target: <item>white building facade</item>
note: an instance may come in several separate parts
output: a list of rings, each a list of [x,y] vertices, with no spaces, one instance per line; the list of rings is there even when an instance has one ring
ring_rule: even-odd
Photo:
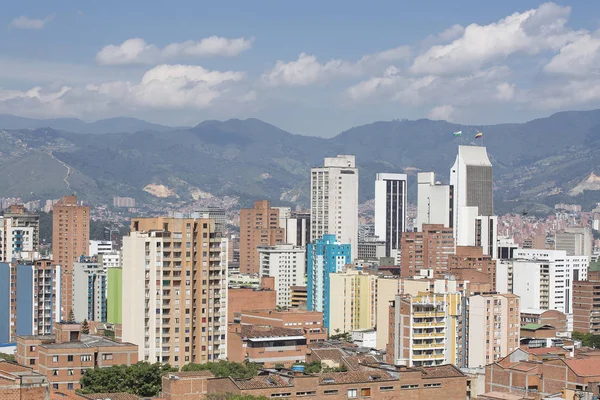
[[[386,252],[385,256],[398,258],[397,254],[399,250],[401,233],[406,230],[406,207],[407,185],[407,174],[383,173],[376,174],[375,189],[375,207],[374,212],[375,234],[378,238],[386,243]]]
[[[273,277],[276,294],[276,304],[282,308],[291,307],[291,295],[290,286],[304,286],[304,282],[306,259],[306,251],[304,247],[287,244],[272,246],[262,246],[258,247],[259,259],[259,275],[261,278],[265,276]]]
[[[422,231],[422,224],[441,224],[447,228],[453,228],[453,186],[448,185],[444,185],[439,182],[435,181],[435,173],[431,172],[418,173],[418,210],[416,227],[418,231]]]

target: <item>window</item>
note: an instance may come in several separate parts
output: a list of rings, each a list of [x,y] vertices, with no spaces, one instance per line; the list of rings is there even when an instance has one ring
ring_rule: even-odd
[[[53,371],[53,376],[58,376],[58,371],[59,370],[55,369]]]
[[[36,350],[36,346],[30,346],[29,350],[32,352],[34,352]]]
[[[68,390],[73,390],[74,388],[74,387],[73,383],[68,383]]]
[[[316,391],[308,391],[306,392],[296,392],[296,396],[300,397],[307,396],[316,396]]]
[[[326,395],[334,395],[339,393],[339,391],[337,390],[325,390],[324,393]]]
[[[357,389],[348,389],[348,398],[356,398],[358,397],[358,393]]]
[[[67,361],[69,362],[73,362],[73,355],[68,355],[67,357]]]
[[[52,384],[52,388],[55,389],[59,390],[58,389],[58,385],[59,384],[56,383]]]
[[[290,397],[291,395],[291,393],[272,393],[270,397]]]
[[[402,385],[401,388],[403,390],[411,389],[415,389],[419,387],[419,385],[417,384],[411,384],[409,385]]]
[[[74,370],[72,369],[68,369],[68,374],[69,376],[73,376],[74,374]]]
[[[424,387],[427,388],[438,388],[442,386],[441,383],[431,383],[429,384],[424,384]]]
[[[361,388],[361,393],[360,391],[361,397],[370,397],[371,395],[371,388]]]
[[[58,361],[58,356],[53,356],[52,358],[52,362],[55,363],[59,362]]]
[[[29,362],[30,365],[35,365],[35,359],[30,359]]]
[[[80,355],[80,360],[83,362],[87,361],[91,361],[92,358],[91,355],[82,355],[81,357]]]
[[[102,360],[111,360],[113,359],[113,355],[110,353],[106,353],[108,354],[103,354],[102,356]]]
[[[380,389],[380,391],[390,391],[394,390],[394,387],[392,386],[381,386]]]

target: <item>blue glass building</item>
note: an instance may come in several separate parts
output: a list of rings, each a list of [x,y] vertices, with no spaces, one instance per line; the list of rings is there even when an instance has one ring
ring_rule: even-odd
[[[351,245],[338,243],[335,234],[325,234],[322,238],[315,241],[307,246],[307,269],[308,277],[307,300],[307,309],[316,311],[323,312],[324,316],[324,325],[329,331],[330,299],[330,291],[329,274],[343,271],[345,265],[351,263]]]

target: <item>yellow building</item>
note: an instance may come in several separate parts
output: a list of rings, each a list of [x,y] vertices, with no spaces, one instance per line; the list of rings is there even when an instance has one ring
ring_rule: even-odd
[[[399,365],[416,366],[430,366],[446,364],[457,364],[458,352],[457,347],[461,317],[461,305],[462,293],[434,293],[422,292],[415,296],[407,295],[397,295],[393,302],[390,302],[389,313],[389,323],[390,327],[387,351],[387,362]]]
[[[343,273],[334,273],[330,274],[330,334],[340,333],[358,329],[369,329],[374,328],[376,324],[377,288],[377,276],[368,274],[353,269],[349,269]]]

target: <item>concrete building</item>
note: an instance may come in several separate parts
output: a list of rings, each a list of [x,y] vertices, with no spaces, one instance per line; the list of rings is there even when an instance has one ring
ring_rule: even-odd
[[[60,300],[61,296],[61,269],[49,260],[39,260],[29,264],[20,264],[16,262],[8,263],[0,263],[0,343],[8,343],[15,342],[17,335],[27,335],[48,334],[52,333],[52,323],[61,320]]]
[[[288,207],[273,207],[279,209],[280,215],[279,222],[280,220],[280,228],[285,229],[285,243],[306,247],[310,240],[311,229],[310,228],[310,211],[293,211]]]
[[[136,203],[134,198],[130,197],[120,197],[116,196],[114,197],[113,198],[113,206],[116,207],[120,207],[131,208],[136,206]]]
[[[227,249],[222,247],[222,238],[216,233],[214,220],[194,217],[188,218],[149,218],[133,219],[129,236],[124,237],[123,250],[123,294],[123,340],[138,344],[140,360],[168,363],[174,366],[182,366],[190,362],[202,363],[226,358],[227,312]]]
[[[284,308],[291,307],[291,293],[290,286],[298,286],[304,284],[304,280],[306,260],[306,252],[304,247],[296,246],[289,244],[282,244],[274,246],[258,246],[259,260],[259,277],[268,276],[274,278],[275,290],[277,294],[277,306]]]
[[[418,211],[416,227],[416,231],[422,231],[423,224],[432,225],[442,225],[446,228],[453,228],[454,224],[454,214],[453,209],[454,205],[453,194],[454,187],[449,185],[444,185],[435,180],[435,172],[423,172],[418,174]]]
[[[215,222],[215,231],[220,234],[224,237],[227,230],[227,226],[228,222],[225,209],[221,207],[211,206],[206,206],[204,207],[199,207],[195,210],[193,214],[198,218],[209,219],[213,219]]]
[[[394,301],[390,302],[389,313],[389,322],[390,326],[388,344],[386,355],[386,361],[396,365],[417,366],[432,366],[446,364],[458,364],[459,356],[459,345],[460,326],[462,313],[461,306],[462,295],[458,293],[421,293],[417,296],[403,295],[397,295]]]
[[[385,256],[398,258],[398,254],[400,246],[400,240],[402,233],[406,231],[407,181],[407,174],[379,173],[376,175],[375,188],[375,203],[374,207],[375,235],[381,240],[385,242]]]
[[[490,256],[483,254],[483,248],[476,246],[457,246],[454,254],[450,255],[448,259],[448,272],[456,277],[457,280],[467,280],[474,283],[489,283],[492,291],[496,291],[496,260]]]
[[[560,232],[557,232],[555,236],[555,249],[566,251],[568,256],[585,256],[592,257],[593,237],[590,227],[569,227]]]
[[[75,320],[79,322],[86,320],[90,321],[107,322],[107,298],[108,278],[107,269],[100,264],[97,257],[80,257],[79,262],[73,263],[73,302],[72,307]]]
[[[107,284],[106,307],[106,322],[113,324],[122,324],[123,289],[122,280],[123,268],[119,267],[107,269]]]
[[[278,328],[289,328],[302,330],[303,334],[307,340],[307,344],[326,341],[328,333],[327,330],[323,325],[323,313],[319,312],[295,309],[280,311],[269,309],[267,310],[250,310],[241,312],[240,321],[240,325],[249,325],[270,326]]]
[[[272,310],[276,309],[276,292],[271,288],[262,288],[258,289],[244,288],[239,288],[231,289],[228,290],[228,314],[227,319],[228,323],[239,322],[242,312],[257,309],[267,309]]]
[[[453,208],[454,234],[457,246],[480,246],[484,248],[484,253],[496,259],[497,219],[494,215],[493,204],[492,166],[484,146],[464,146],[460,145],[458,149],[458,154],[455,162],[450,171],[450,185],[454,186],[453,199]]]
[[[377,291],[375,300],[376,316],[376,343],[373,347],[379,350],[384,350],[386,349],[389,337],[389,303],[394,300],[396,295],[400,293],[401,280],[394,277],[385,277],[379,276],[377,280]]]
[[[2,360],[0,360],[0,398],[3,400],[50,400],[49,382],[45,376],[33,371],[31,368]]]
[[[311,200],[310,204],[311,216],[311,239],[312,243],[328,234],[335,235],[340,242],[350,245],[351,253],[351,260],[355,259],[357,255],[358,215],[358,170],[355,165],[355,157],[351,155],[339,155],[335,157],[325,157],[323,167],[316,167],[311,169]]]
[[[16,205],[11,205],[7,211],[0,218],[0,262],[10,262],[15,258],[20,258],[20,252],[37,252],[39,249],[39,215],[34,213],[28,212],[21,203]]]
[[[350,264],[351,260],[351,244],[343,244],[337,240],[335,235],[326,234],[321,238],[316,240],[308,245],[307,252],[307,273],[308,277],[307,300],[307,308],[310,310],[319,311],[324,313],[324,322],[325,326],[329,331],[330,301],[330,274],[340,272],[345,269],[345,265]]]
[[[464,332],[461,338],[461,349],[462,355],[459,366],[466,368],[475,368],[482,367],[505,357],[520,346],[520,306],[518,296],[511,294],[482,294],[463,298],[463,326]]]
[[[73,298],[73,289],[72,285],[73,275],[73,263],[78,261],[79,257],[83,255],[88,257],[89,253],[90,207],[79,205],[76,196],[65,196],[54,205],[53,212],[52,249],[53,259],[57,264],[62,266],[62,285],[61,294],[62,314],[68,316],[72,310]]]
[[[565,251],[525,249],[515,251],[515,257],[512,261],[512,269],[507,270],[511,281],[512,292],[521,298],[521,308],[531,308],[547,310],[554,309],[569,315],[569,328],[572,328],[573,298],[573,281],[587,280],[588,260],[587,256],[567,256]]]
[[[253,209],[240,209],[240,272],[244,273],[255,274],[259,274],[259,256],[257,248],[260,246],[272,246],[283,243],[285,238],[285,230],[279,227],[279,209],[271,208],[269,200],[256,201]]]
[[[377,332],[373,329],[359,329],[357,330],[353,330],[350,332],[352,340],[352,342],[358,346],[372,349],[376,348],[377,344]]]
[[[91,256],[102,254],[113,253],[113,241],[95,240],[89,240],[89,248],[88,255]]]
[[[588,333],[596,335],[600,335],[600,280],[592,279],[596,271],[597,267],[595,264],[590,274],[590,281],[580,280],[576,280],[573,284],[573,330],[577,332]]]
[[[402,236],[401,253],[401,277],[415,277],[419,276],[440,278],[444,276],[448,271],[448,260],[450,255],[454,253],[454,240],[451,228],[446,228],[442,225],[430,225],[424,224],[420,232],[407,232]]]
[[[307,308],[307,286],[303,285],[304,286],[291,286],[290,289],[291,303],[291,307],[296,308]]]
[[[101,368],[116,365],[131,365],[138,362],[138,349],[136,345],[130,343],[113,341],[103,336],[82,334],[80,324],[60,323],[54,323],[53,335],[30,335],[17,337],[17,349],[15,354],[16,360],[19,364],[31,367],[35,371],[45,376],[53,389],[70,391],[80,389],[80,380],[85,370],[97,367]]]
[[[566,314],[556,310],[525,309],[521,309],[520,318],[520,322],[521,326],[532,324],[543,326],[549,325],[555,328],[557,332],[567,332],[568,328],[568,320]]]
[[[377,307],[377,275],[368,274],[354,269],[348,269],[343,272],[331,273],[329,278],[330,284],[330,293],[329,314],[329,324],[327,327],[331,333],[343,333],[361,329],[372,329],[376,327]]]
[[[500,260],[509,260],[513,258],[515,251],[520,247],[515,242],[512,237],[506,236],[500,237],[499,235],[497,243],[498,250],[497,248],[497,258]]]
[[[358,241],[358,247],[357,258],[360,260],[375,260],[379,261],[379,259],[386,256],[386,249],[387,245],[385,241]]]

